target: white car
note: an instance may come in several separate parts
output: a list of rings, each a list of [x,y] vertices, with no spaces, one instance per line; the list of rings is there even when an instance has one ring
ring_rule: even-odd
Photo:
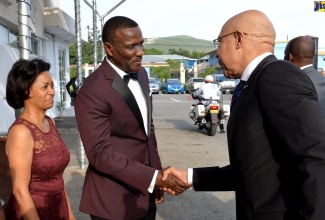
[[[202,85],[205,83],[204,78],[195,78],[193,77],[191,78],[186,82],[185,87],[185,92],[187,93],[191,93],[198,89]]]

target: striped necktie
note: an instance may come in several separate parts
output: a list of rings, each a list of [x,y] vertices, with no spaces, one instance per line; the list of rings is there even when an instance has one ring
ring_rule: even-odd
[[[240,80],[240,81],[236,87],[232,96],[231,105],[232,106],[235,102],[239,96],[246,82],[247,81]]]

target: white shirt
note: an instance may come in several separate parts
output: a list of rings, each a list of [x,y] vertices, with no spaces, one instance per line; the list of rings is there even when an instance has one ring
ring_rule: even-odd
[[[141,113],[143,121],[146,134],[148,135],[148,125],[147,127],[148,121],[148,111],[144,95],[142,90],[139,84],[138,80],[135,80],[131,78],[128,84],[128,86],[132,93],[135,98]],[[123,80],[123,76],[127,75],[126,73],[117,67],[111,62],[106,58],[107,61],[112,67],[121,77]],[[157,175],[158,175],[158,171],[156,170],[153,177],[150,185],[148,189],[148,190],[151,194],[153,191]]]
[[[209,83],[205,83],[207,84],[203,84],[194,94],[195,97],[200,97],[207,100],[211,98],[213,100],[220,100],[220,91],[217,84]]]
[[[254,70],[261,61],[266,57],[273,54],[271,52],[267,52],[263,54],[262,54],[254,59],[249,64],[245,69],[242,75],[241,76],[241,80],[246,81],[247,81]],[[188,183],[191,184],[193,183],[193,168],[188,168]]]
[[[310,64],[300,67],[301,71],[302,70],[309,67],[313,66],[313,64]]]

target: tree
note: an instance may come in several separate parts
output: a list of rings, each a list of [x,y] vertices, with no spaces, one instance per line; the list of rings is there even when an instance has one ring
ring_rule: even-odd
[[[149,49],[144,49],[144,55],[163,55],[163,51],[157,50],[159,49],[151,48],[147,48]]]
[[[207,53],[204,52],[192,51],[191,54],[190,58],[198,59],[202,57]]]
[[[190,52],[187,50],[183,50],[185,49],[180,48],[177,50],[173,48],[174,49],[169,49],[168,54],[176,54],[182,56],[188,57],[189,58],[198,59],[202,57],[206,54],[205,52],[201,52],[195,51]]]
[[[167,79],[170,78],[170,71],[168,67],[153,67],[151,70],[151,72],[155,78],[161,79],[159,80],[162,82]]]
[[[198,77],[205,77],[206,75],[210,75],[215,73],[216,72],[216,68],[214,67],[206,67],[204,72],[198,74]]]
[[[94,33],[92,31],[88,31],[88,42],[84,43],[82,43],[82,63],[85,64],[85,63],[92,64],[94,63],[94,41],[92,33]],[[70,64],[76,64],[77,60],[77,43],[75,43],[69,45],[69,60]],[[97,32],[97,58],[101,59],[102,57],[102,53],[101,36],[98,30]]]
[[[181,48],[177,49],[179,50],[174,49],[170,49],[168,50],[168,54],[176,54],[181,56],[190,57],[190,52],[187,50],[185,50]]]

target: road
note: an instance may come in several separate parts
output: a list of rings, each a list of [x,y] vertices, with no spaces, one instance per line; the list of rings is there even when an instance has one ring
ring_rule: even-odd
[[[222,134],[218,133],[214,136],[208,136],[205,130],[199,130],[192,120],[188,116],[191,105],[197,102],[197,100],[193,100],[186,94],[153,94],[153,118],[155,126],[159,152],[163,167],[171,165],[179,168],[186,169],[190,167],[221,166],[229,164],[226,136],[226,133]],[[157,206],[157,220],[235,220],[235,204],[233,192],[196,192],[192,190],[187,190],[182,195],[173,197],[166,194],[164,203]],[[72,207],[76,217],[79,220],[90,220],[89,216],[79,211],[79,205],[83,183],[85,170],[79,170],[78,159],[79,155],[78,134],[74,117],[70,117],[56,123],[61,136],[66,143],[71,153],[71,158],[70,163],[66,170],[64,175],[65,183]],[[224,97],[224,104],[230,104],[230,95],[226,94]]]
[[[227,165],[229,161],[227,146],[226,134],[222,134],[218,133],[212,137],[207,135],[206,130],[199,130],[192,120],[188,115],[191,105],[197,102],[197,100],[189,100],[189,96],[185,94],[161,94],[159,95],[153,95],[153,118],[156,129],[156,134],[158,147],[163,167],[170,165],[184,169],[191,167],[220,166]],[[192,220],[200,219],[213,220],[228,220],[235,219],[235,204],[233,192],[196,192],[192,190],[188,190],[181,195],[172,197],[166,194],[164,204],[158,205],[157,220],[181,220],[185,219]],[[226,94],[224,97],[224,104],[230,104],[230,95]]]

